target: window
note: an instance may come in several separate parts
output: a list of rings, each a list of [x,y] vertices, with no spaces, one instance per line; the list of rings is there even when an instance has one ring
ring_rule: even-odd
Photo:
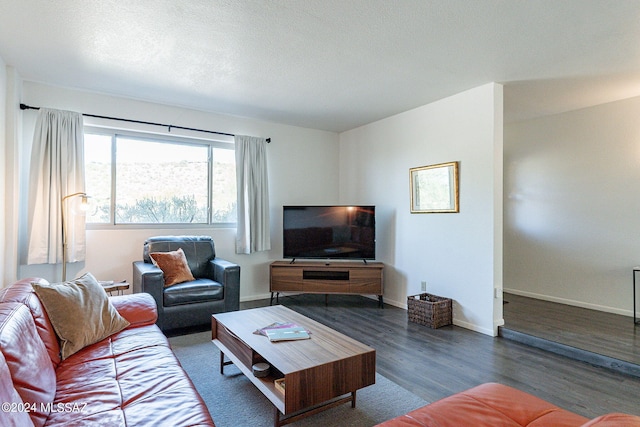
[[[234,147],[232,143],[146,135],[87,128],[85,132],[85,159],[86,191],[90,198],[90,208],[87,214],[87,223],[123,225],[128,224],[231,224],[236,222],[236,187]]]

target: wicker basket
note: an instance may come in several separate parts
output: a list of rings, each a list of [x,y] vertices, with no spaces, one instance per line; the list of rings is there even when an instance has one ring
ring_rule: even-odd
[[[408,315],[409,321],[428,326],[432,328],[438,328],[443,326],[452,324],[452,300],[450,299],[426,293],[421,293],[420,295],[408,296]]]

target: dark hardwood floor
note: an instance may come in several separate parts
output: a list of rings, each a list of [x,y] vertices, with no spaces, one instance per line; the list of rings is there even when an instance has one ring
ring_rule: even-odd
[[[566,409],[590,418],[609,412],[623,412],[640,415],[640,379],[498,337],[492,337],[455,326],[446,326],[435,330],[424,326],[408,322],[406,310],[387,305],[381,310],[376,300],[358,296],[330,296],[326,306],[324,295],[280,296],[280,303],[290,308],[375,348],[377,356],[377,372],[424,399],[431,402],[485,382],[500,382],[530,393]],[[269,305],[268,300],[241,303],[241,309]]]
[[[631,317],[598,311],[541,300],[505,293],[504,298],[503,316],[506,328],[602,355],[640,365],[640,325],[635,325]]]

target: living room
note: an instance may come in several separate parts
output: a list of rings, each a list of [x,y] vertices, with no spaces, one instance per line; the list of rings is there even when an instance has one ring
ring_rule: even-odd
[[[487,167],[500,160],[499,139],[501,115],[494,112],[494,103],[500,103],[501,85],[489,84],[407,113],[405,129],[391,135],[382,128],[374,138],[361,139],[357,133],[367,131],[366,127],[342,134],[214,114],[24,81],[17,90],[21,102],[30,105],[86,112],[100,110],[101,115],[134,117],[138,120],[172,122],[174,117],[185,117],[182,126],[213,129],[232,129],[239,133],[261,135],[272,138],[268,148],[272,250],[248,255],[235,255],[235,229],[189,228],[189,234],[205,234],[214,237],[217,252],[242,266],[241,301],[269,297],[269,263],[282,257],[282,206],[300,204],[375,204],[377,208],[377,259],[385,264],[385,298],[388,303],[406,306],[406,294],[419,293],[421,280],[427,280],[430,292],[453,298],[462,309],[455,313],[456,322],[490,335],[494,333],[494,305],[501,311],[501,301],[493,297],[494,283],[500,283],[502,257],[494,254],[494,245],[501,246],[500,211],[492,205],[501,202],[501,170]],[[68,276],[72,277],[81,271],[89,271],[101,280],[131,280],[131,263],[142,258],[142,244],[149,235],[185,234],[183,229],[113,229],[87,229],[87,261],[68,264]],[[408,187],[409,168],[423,165],[411,163],[412,159],[423,157],[430,150],[428,164],[456,159],[463,165],[461,187],[467,189],[460,195],[464,209],[458,215],[423,216],[409,214]],[[37,113],[14,111],[21,124],[20,158],[26,163]],[[20,264],[18,277],[59,277],[60,265],[24,265]],[[444,148],[437,141],[417,145],[412,142],[423,133],[427,124],[436,135],[450,140]],[[376,145],[386,146],[389,138],[395,139],[393,150],[399,154],[391,157],[386,150],[379,154]],[[19,169],[19,179],[22,183],[28,177],[29,165],[24,163]],[[424,231],[432,245],[424,247],[421,239],[414,241]],[[104,124],[96,119],[86,118],[84,124]],[[447,119],[453,108],[456,112],[456,120]],[[24,218],[26,206],[22,206],[18,218]],[[418,260],[426,256],[434,261],[427,263]],[[384,121],[370,126],[386,126]]]
[[[300,204],[369,204],[377,206],[377,260],[385,264],[385,302],[404,309],[407,296],[420,293],[424,281],[429,292],[454,299],[454,325],[494,337],[503,321],[503,291],[610,312],[631,317],[631,273],[640,244],[633,238],[639,227],[635,218],[638,206],[632,190],[638,178],[636,138],[639,130],[640,96],[628,64],[624,60],[611,74],[626,74],[625,82],[605,93],[599,66],[612,59],[602,53],[599,61],[590,62],[591,70],[568,67],[568,74],[593,85],[596,101],[579,99],[583,86],[566,83],[562,77],[525,82],[491,79],[439,97],[349,128],[337,130],[241,114],[232,109],[212,111],[173,105],[167,95],[163,101],[127,92],[127,86],[119,93],[71,87],[28,76],[7,57],[0,57],[0,127],[4,139],[3,192],[3,246],[0,250],[3,286],[25,277],[43,277],[54,281],[60,278],[61,265],[26,265],[26,196],[31,144],[37,112],[18,110],[19,103],[45,107],[271,138],[268,150],[272,250],[246,255],[235,254],[235,228],[188,228],[188,234],[212,235],[220,256],[242,266],[241,302],[269,298],[269,263],[282,258],[282,206]],[[88,271],[101,280],[132,280],[131,262],[141,259],[143,240],[152,235],[186,233],[184,228],[87,227],[87,260],[67,265],[69,278]],[[460,212],[456,214],[420,215],[410,213],[409,168],[451,161],[460,161]],[[533,117],[519,117],[514,98],[520,91],[547,96],[567,89],[574,107]],[[607,39],[595,29],[585,40],[604,40],[601,53],[622,40],[636,40],[628,33]],[[85,118],[85,125],[122,126],[106,120]],[[159,133],[156,127],[135,125],[133,130]]]

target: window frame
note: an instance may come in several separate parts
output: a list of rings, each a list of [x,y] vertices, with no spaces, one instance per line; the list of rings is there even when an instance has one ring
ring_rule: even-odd
[[[223,149],[235,151],[234,142],[207,138],[198,138],[190,136],[155,134],[151,132],[135,131],[118,128],[112,128],[84,125],[83,135],[90,134],[107,136],[111,137],[111,169],[109,221],[104,223],[86,222],[86,229],[90,230],[139,229],[191,229],[214,228],[237,228],[237,222],[212,222],[213,216],[213,180],[214,168],[213,155],[214,149]],[[207,222],[195,223],[116,223],[116,205],[117,189],[116,185],[117,173],[116,155],[117,151],[117,137],[123,137],[145,141],[171,144],[176,145],[203,146],[207,147]]]

